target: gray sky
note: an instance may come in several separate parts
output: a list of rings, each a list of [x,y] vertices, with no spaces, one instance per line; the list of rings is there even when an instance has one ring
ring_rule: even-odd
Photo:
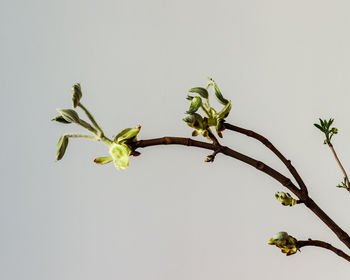
[[[0,241],[0,278],[8,280],[115,279],[131,280],[254,279],[295,279],[296,275],[318,279],[344,279],[350,272],[349,264],[331,252],[311,247],[287,258],[277,248],[267,245],[267,240],[277,232],[283,230],[300,239],[320,239],[346,250],[331,231],[303,206],[283,207],[274,199],[274,192],[285,190],[277,182],[245,164],[220,155],[213,164],[204,163],[207,151],[178,146],[144,148],[140,157],[131,159],[130,167],[125,171],[116,171],[113,165],[95,166],[93,158],[107,154],[107,147],[89,140],[72,140],[62,161],[55,163],[55,146],[61,134],[69,132],[82,132],[81,128],[53,123],[49,120],[56,115],[55,108],[70,108],[71,102],[70,89],[73,83],[81,82],[83,90],[83,102],[93,113],[110,137],[125,128],[142,124],[139,138],[144,139],[168,135],[189,137],[192,131],[181,119],[188,107],[187,90],[195,86],[205,86],[207,76],[213,77],[233,106],[229,121],[264,134],[293,162],[308,186],[312,197],[345,231],[350,232],[349,214],[350,198],[348,193],[335,187],[343,177],[320,135],[312,125],[317,119],[333,117],[340,132],[333,142],[345,167],[350,167],[349,146],[350,62],[349,1],[121,1],[30,1],[0,1],[0,81],[1,89],[0,118],[2,122],[1,152]],[[225,131],[223,144],[263,161],[289,176],[284,166],[260,144],[244,136]]]

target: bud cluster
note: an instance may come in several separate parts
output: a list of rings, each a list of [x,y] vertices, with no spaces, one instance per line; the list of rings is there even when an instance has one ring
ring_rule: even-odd
[[[186,115],[183,119],[189,126],[195,129],[192,134],[192,136],[196,136],[201,134],[205,137],[208,137],[210,131],[211,133],[210,127],[215,127],[217,133],[220,138],[222,138],[222,131],[225,129],[224,124],[225,118],[229,115],[231,108],[231,102],[224,98],[219,88],[215,82],[210,78],[206,88],[200,87],[196,87],[189,90],[189,92],[198,94],[198,96],[187,95],[187,99],[191,101],[189,110],[186,113]],[[213,86],[215,95],[218,101],[224,106],[220,112],[217,112],[214,108],[210,106],[209,100],[209,96],[208,89]],[[204,113],[203,116],[198,113],[198,110],[201,108]]]
[[[296,253],[298,249],[297,246],[297,240],[293,237],[287,234],[289,233],[285,232],[278,232],[278,233],[273,236],[273,237],[269,239],[268,244],[270,245],[274,245],[281,249],[281,252],[285,254],[288,256]]]

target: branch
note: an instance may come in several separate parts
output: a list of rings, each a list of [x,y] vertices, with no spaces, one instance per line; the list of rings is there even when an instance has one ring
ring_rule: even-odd
[[[346,181],[347,189],[350,193],[350,184],[347,173],[346,172],[337,155],[333,146],[330,142],[328,142],[328,146],[329,146],[342,172]]]
[[[339,256],[350,262],[350,256],[345,253],[341,250],[337,248],[336,248],[330,244],[323,241],[317,240],[312,240],[310,239],[306,241],[297,241],[297,247],[299,248],[307,246],[312,246],[321,247],[329,250],[333,252]]]
[[[219,148],[220,152],[226,155],[234,158],[254,167],[270,176],[279,182],[287,188],[297,196],[301,198],[301,193],[299,189],[293,184],[291,180],[280,173],[263,162],[259,161],[240,153],[225,146],[220,146]],[[164,137],[160,138],[146,140],[142,140],[138,141],[132,145],[133,149],[142,148],[150,146],[161,145],[173,145],[171,144],[179,145],[192,146],[206,149],[216,151],[218,150],[218,146],[214,144],[199,141],[188,138],[176,137]]]
[[[259,141],[263,144],[275,154],[284,164],[288,169],[297,182],[301,189],[305,199],[308,194],[308,192],[307,187],[294,167],[291,163],[291,161],[286,159],[284,156],[268,139],[261,135],[251,130],[249,130],[227,123],[224,124],[224,125],[226,129],[230,130],[246,135],[246,136],[251,137]]]
[[[276,180],[295,194],[298,198],[303,200],[306,206],[313,212],[331,229],[346,246],[350,249],[350,236],[338,226],[310,197],[302,199],[302,192],[293,184],[291,180],[269,166],[262,162],[247,156],[225,146],[220,146],[220,152],[226,155],[241,161],[258,169]],[[138,141],[132,144],[133,150],[146,147],[160,145],[177,145],[192,146],[215,151],[218,147],[214,144],[198,141],[189,138],[175,137],[164,137]]]

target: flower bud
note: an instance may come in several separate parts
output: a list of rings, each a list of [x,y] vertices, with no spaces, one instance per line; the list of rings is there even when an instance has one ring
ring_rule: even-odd
[[[297,240],[293,237],[287,234],[289,233],[286,232],[280,232],[276,234],[268,241],[268,244],[276,246],[282,250],[280,251],[288,256],[296,253],[298,249],[297,246]]]
[[[294,206],[297,202],[296,200],[292,198],[292,196],[288,193],[280,192],[276,192],[275,194],[275,198],[280,202],[281,202],[282,205],[287,206]]]
[[[72,100],[74,109],[75,108],[77,107],[79,103],[81,98],[82,98],[82,94],[81,87],[79,83],[72,85],[72,91],[71,89],[72,95]]]

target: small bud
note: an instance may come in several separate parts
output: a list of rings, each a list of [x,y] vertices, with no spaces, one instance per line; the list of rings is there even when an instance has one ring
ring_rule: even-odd
[[[94,162],[98,164],[106,164],[113,161],[113,159],[110,155],[109,157],[99,157],[94,159]]]
[[[61,136],[57,144],[56,159],[57,161],[63,158],[64,155],[67,147],[68,145],[68,137],[64,135],[65,136]]]
[[[75,108],[77,107],[79,103],[81,98],[82,98],[82,94],[81,87],[79,83],[75,84],[74,84],[71,91],[72,93],[72,97],[73,107]]]
[[[289,233],[286,232],[280,232],[276,234],[271,238],[269,239],[268,244],[270,245],[274,245],[281,249],[281,252],[286,254],[288,256],[296,253],[298,249],[297,246],[297,240],[293,237],[287,234]]]
[[[195,129],[192,133],[193,138],[194,137],[199,135],[199,132],[196,130]]]
[[[208,155],[205,160],[205,162],[214,162],[214,158],[216,158],[212,155]]]
[[[137,151],[133,151],[129,154],[135,157],[142,155],[141,154],[141,153]]]
[[[275,194],[275,198],[280,202],[281,202],[282,205],[287,206],[293,206],[298,203],[297,202],[294,198],[293,200],[292,196],[288,193],[280,192],[276,192]]]
[[[80,120],[78,115],[74,110],[70,109],[57,109],[57,110],[66,121],[70,123],[79,123]]]
[[[66,121],[63,117],[64,116],[60,115],[56,117],[51,120],[52,121],[57,121],[58,122],[67,124],[71,122]]]

